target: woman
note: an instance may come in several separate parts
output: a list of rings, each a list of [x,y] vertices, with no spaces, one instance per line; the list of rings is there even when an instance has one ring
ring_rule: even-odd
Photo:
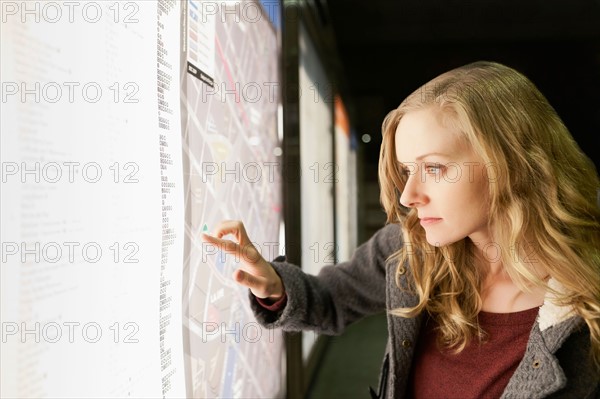
[[[548,101],[526,77],[511,68],[492,62],[477,62],[443,73],[407,97],[384,121],[379,172],[381,198],[389,223],[358,249],[349,262],[323,268],[317,277],[305,274],[282,259],[267,263],[250,243],[242,222],[224,221],[213,236],[204,239],[243,260],[233,279],[251,289],[251,304],[260,323],[290,331],[310,329],[327,334],[340,334],[349,323],[385,309],[388,315],[388,342],[380,383],[379,397],[600,397],[600,213],[596,200],[600,182],[593,163],[583,154]],[[221,239],[232,233],[238,243]]]

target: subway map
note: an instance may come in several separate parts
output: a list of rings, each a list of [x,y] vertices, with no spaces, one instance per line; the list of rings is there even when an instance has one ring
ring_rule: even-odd
[[[186,255],[183,273],[183,309],[187,395],[194,397],[275,397],[284,392],[283,336],[280,330],[264,330],[255,320],[249,307],[247,290],[238,286],[230,276],[238,264],[233,256],[221,253],[203,243],[200,236],[202,232],[211,233],[218,222],[228,219],[243,220],[250,237],[268,261],[280,253],[281,213],[280,131],[277,117],[280,111],[278,59],[279,49],[277,29],[267,15],[263,4],[253,1],[220,3],[188,0],[184,6],[182,73],[183,150],[186,209]]]

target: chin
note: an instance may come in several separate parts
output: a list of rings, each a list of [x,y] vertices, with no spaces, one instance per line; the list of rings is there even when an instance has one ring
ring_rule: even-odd
[[[426,239],[429,244],[436,247],[444,247],[452,244],[460,240],[461,239],[448,239],[448,237],[435,237],[428,235],[426,235]]]
[[[442,247],[446,245],[447,245],[445,241],[435,240],[427,238],[427,242],[431,245],[437,247]]]

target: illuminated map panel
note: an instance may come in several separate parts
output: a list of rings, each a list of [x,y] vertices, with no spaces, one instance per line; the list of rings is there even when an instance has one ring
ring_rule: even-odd
[[[299,32],[299,50],[300,120],[300,148],[302,208],[301,216],[302,232],[302,270],[315,276],[323,266],[334,263],[336,250],[334,236],[334,182],[338,173],[338,167],[333,158],[333,104],[332,87],[315,46],[306,27],[301,22]],[[312,332],[303,332],[303,360],[307,360],[318,335]]]
[[[338,168],[337,179],[335,187],[336,195],[336,237],[338,249],[338,262],[349,261],[357,245],[357,186],[356,153],[352,139],[350,121],[341,96],[335,95],[334,100],[335,134],[335,157]]]
[[[0,397],[96,398],[275,397],[283,391],[282,332],[262,330],[251,316],[246,290],[235,287],[230,275],[236,263],[202,247],[198,235],[226,218],[241,218],[267,259],[279,253],[281,214],[278,114],[279,107],[278,34],[260,3],[228,1],[225,15],[211,2],[113,0],[65,2],[1,2],[1,185],[0,352]]]
[[[279,89],[278,60],[279,49],[277,32],[260,3],[251,1],[220,3],[189,0],[186,5],[186,46],[182,85],[187,116],[184,132],[184,150],[188,171],[186,195],[188,217],[186,226],[189,254],[184,271],[184,312],[186,343],[187,387],[188,397],[274,397],[282,391],[283,343],[281,331],[267,331],[257,324],[249,307],[247,290],[236,285],[231,276],[237,265],[233,256],[227,256],[200,242],[200,232],[212,232],[218,222],[228,219],[243,220],[249,234],[267,260],[273,259],[280,251],[279,245],[281,216],[280,136],[278,130]]]
[[[185,393],[181,309],[181,265],[183,261],[183,197],[179,90],[180,12],[179,1],[146,2],[2,2],[1,53],[2,100],[1,105],[1,158],[2,162],[1,219],[2,259],[0,283],[2,340],[0,351],[0,396],[14,398],[184,397]]]

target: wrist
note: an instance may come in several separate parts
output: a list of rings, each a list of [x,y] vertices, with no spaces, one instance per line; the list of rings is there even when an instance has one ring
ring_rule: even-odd
[[[273,284],[273,286],[270,291],[271,293],[267,298],[272,301],[276,301],[282,298],[285,294],[285,290],[281,278],[275,272],[276,276],[276,280]]]

